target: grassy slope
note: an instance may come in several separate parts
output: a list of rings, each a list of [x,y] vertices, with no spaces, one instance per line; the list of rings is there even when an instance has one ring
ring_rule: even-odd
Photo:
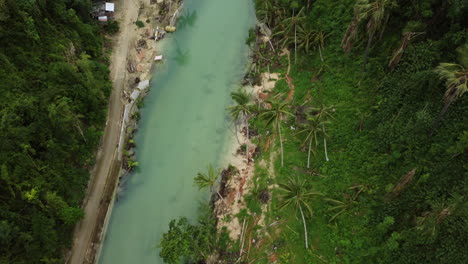
[[[316,106],[323,105],[336,107],[334,118],[327,129],[330,137],[328,143],[329,162],[325,161],[322,140],[311,160],[311,170],[306,170],[307,152],[300,139],[290,127],[295,125],[293,120],[287,121],[283,127],[284,134],[285,164],[282,169],[278,153],[275,163],[276,182],[284,181],[289,175],[307,179],[310,188],[322,193],[324,197],[317,197],[313,203],[314,216],[308,218],[309,243],[313,250],[304,250],[303,226],[299,213],[289,209],[277,211],[278,200],[274,190],[273,201],[267,214],[267,225],[278,219],[286,220],[278,229],[268,228],[268,237],[258,248],[252,247],[249,258],[257,263],[269,263],[273,249],[277,245],[276,257],[282,263],[350,263],[361,263],[365,260],[384,258],[389,251],[380,247],[400,246],[392,238],[392,231],[396,229],[393,237],[401,236],[396,231],[404,230],[414,218],[412,210],[426,206],[417,203],[447,194],[447,190],[457,190],[453,188],[434,190],[434,186],[425,186],[426,182],[437,180],[429,174],[453,163],[450,158],[444,158],[447,148],[456,144],[454,140],[458,135],[452,131],[463,131],[463,122],[443,124],[443,130],[433,139],[428,138],[426,130],[413,131],[417,126],[414,116],[424,115],[427,104],[431,104],[432,117],[440,108],[441,89],[427,84],[416,86],[400,84],[399,90],[387,87],[385,82],[395,83],[395,78],[402,78],[403,82],[411,82],[404,70],[387,78],[382,66],[387,58],[380,56],[371,59],[369,74],[364,76],[361,71],[361,54],[345,55],[339,47],[339,40],[335,37],[324,52],[325,62],[321,62],[317,52],[308,57],[300,54],[296,65],[292,65],[290,74],[296,89],[292,105],[301,105],[307,98]],[[388,193],[401,176],[414,168],[418,169],[413,195],[404,195],[399,199],[392,200]],[[251,212],[259,212],[260,205],[256,197],[259,191],[267,186],[268,172],[256,163],[256,189],[247,204]],[[336,205],[322,198],[346,201],[356,192],[353,186],[364,188],[356,203],[351,204],[347,210],[333,221],[328,220],[341,209],[330,210]],[[275,94],[289,92],[288,84],[282,79],[277,83]],[[397,102],[386,102],[385,94],[402,92]],[[404,106],[405,97],[416,97],[414,105]],[[287,62],[283,57],[281,67],[272,71],[285,73]],[[458,105],[446,119],[451,118],[464,108]],[[254,122],[263,136],[267,129],[259,122]],[[413,250],[413,246],[402,244],[399,250]],[[429,90],[425,98],[417,98],[425,88]],[[264,159],[268,162],[270,153],[263,153],[259,160]],[[434,59],[422,67],[433,68]],[[408,64],[418,60],[425,61],[419,58],[408,58]],[[464,183],[459,178],[456,182],[462,190]],[[259,143],[263,147],[267,137],[262,137]],[[406,71],[416,71],[409,66],[404,65]],[[390,120],[383,113],[394,113]],[[420,78],[434,78],[430,73]],[[276,138],[275,148],[279,153],[279,145]],[[400,216],[396,220],[388,216]],[[442,184],[447,185],[451,181],[447,180]],[[323,74],[316,76],[322,68]],[[437,162],[429,166],[424,163]],[[383,45],[380,50],[389,49]],[[459,159],[457,166],[462,169]],[[420,54],[429,57],[433,54]],[[457,247],[452,245],[455,252]]]

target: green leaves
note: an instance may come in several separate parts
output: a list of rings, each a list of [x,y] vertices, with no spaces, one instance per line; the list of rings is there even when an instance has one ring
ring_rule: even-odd
[[[311,216],[313,212],[310,202],[312,197],[319,195],[321,195],[321,193],[309,190],[305,179],[302,180],[298,178],[294,177],[288,177],[286,182],[278,184],[281,192],[280,199],[281,202],[278,208],[281,210],[288,207],[293,208],[296,210],[301,206],[306,209],[306,210]]]
[[[221,172],[221,169],[217,168],[216,170],[210,163],[207,168],[207,173],[198,173],[194,180],[195,185],[201,190],[207,188],[208,188],[212,191],[217,179]]]
[[[188,222],[187,218],[181,218],[177,221],[172,219],[169,225],[169,231],[164,234],[159,246],[157,246],[161,248],[160,256],[164,261],[165,263],[172,264],[178,264],[181,258],[190,255],[190,244],[194,241],[191,241],[190,233],[189,233],[192,227]]]
[[[162,248],[159,254],[165,263],[172,264],[178,264],[182,260],[184,260],[195,263],[202,260],[206,260],[217,246],[218,239],[216,235],[216,229],[214,223],[210,217],[210,214],[205,214],[203,211],[197,224],[195,225],[190,224],[187,218],[181,217],[178,221],[174,220],[170,222],[168,232],[164,233],[158,248]]]

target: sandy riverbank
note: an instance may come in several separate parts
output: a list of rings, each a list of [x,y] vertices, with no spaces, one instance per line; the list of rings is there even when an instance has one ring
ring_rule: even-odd
[[[99,251],[111,210],[116,187],[120,176],[123,158],[122,154],[128,134],[127,127],[136,127],[136,120],[130,117],[135,108],[135,101],[145,94],[145,88],[138,89],[137,79],[141,81],[149,81],[151,77],[151,71],[155,56],[160,54],[156,41],[150,39],[156,26],[167,24],[173,12],[177,9],[176,5],[164,15],[160,15],[160,7],[155,0],[121,0],[116,2],[116,10],[115,19],[120,23],[120,32],[112,38],[113,43],[113,52],[111,57],[110,78],[113,84],[113,90],[109,99],[109,108],[107,121],[101,145],[98,150],[96,157],[96,163],[91,173],[91,177],[87,192],[82,207],[85,213],[84,217],[75,227],[72,249],[66,255],[66,263],[73,264],[93,263],[97,261],[96,255]],[[140,28],[134,23],[138,21],[143,21],[145,26]]]
[[[218,218],[218,231],[226,227],[229,233],[231,239],[235,241],[239,239],[242,233],[243,225],[237,217],[232,217],[238,214],[241,210],[247,208],[244,197],[252,191],[253,186],[253,182],[255,162],[253,155],[256,147],[248,137],[247,139],[245,123],[237,130],[237,134],[232,138],[228,151],[229,155],[226,157],[225,164],[230,164],[234,166],[239,170],[239,174],[231,178],[226,184],[226,189],[230,190],[224,200],[217,200],[214,211]],[[258,86],[248,86],[243,88],[252,95],[252,100],[257,101],[261,103],[268,98],[268,94],[272,91],[276,83],[280,78],[278,73],[262,73],[262,85]],[[238,152],[242,144],[248,144],[250,162],[247,162],[246,151]],[[266,210],[266,206],[261,210]],[[224,220],[229,218],[229,222]],[[261,218],[258,223],[262,222]]]

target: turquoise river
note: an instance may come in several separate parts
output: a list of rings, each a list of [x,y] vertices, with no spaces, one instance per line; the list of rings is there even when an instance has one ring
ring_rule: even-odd
[[[231,103],[230,93],[239,87],[248,59],[248,47],[244,44],[249,30],[255,22],[252,0],[185,0],[184,9],[177,25],[179,30],[161,42],[160,46],[165,58],[164,63],[156,65],[149,95],[146,97],[136,138],[137,149],[138,169],[126,178],[114,207],[99,260],[99,264],[154,264],[163,263],[159,256],[159,251],[156,247],[163,233],[167,231],[170,220],[182,216],[195,220],[199,203],[207,201],[207,194],[197,190],[192,181],[198,171],[204,171],[209,163],[218,166],[226,166],[222,162],[226,154],[226,150],[233,136],[232,130],[226,109]]]

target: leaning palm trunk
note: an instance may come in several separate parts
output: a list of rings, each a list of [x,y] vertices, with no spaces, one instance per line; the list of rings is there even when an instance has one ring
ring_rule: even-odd
[[[305,219],[302,208],[302,207],[299,203],[299,207],[301,214],[304,227],[304,231],[305,245],[306,249],[308,249],[308,244],[307,229]]]
[[[310,166],[310,156],[311,150],[312,140],[312,136],[309,142],[308,152],[307,167],[308,169]]]
[[[323,134],[324,146],[325,156],[327,163],[329,160],[327,150],[326,136],[325,132],[325,128],[324,124],[322,124],[323,132],[324,136]]]
[[[324,60],[322,54],[321,48],[320,45],[318,47],[321,61],[323,62]]]
[[[295,65],[297,61],[297,26],[295,23]]]
[[[246,138],[246,150],[247,164],[249,164],[249,121],[247,117],[246,118],[246,133],[247,131]]]
[[[277,126],[279,137],[280,143],[281,159],[281,165],[283,168],[284,163],[283,150],[283,146],[281,132],[281,127],[279,122],[281,121],[279,121],[277,122]]]
[[[326,139],[324,136],[324,142],[325,156],[327,163],[329,160],[327,152],[327,146]]]
[[[224,204],[226,203],[224,199],[220,193],[218,192],[220,191],[216,191],[217,194]]]
[[[225,201],[221,194],[219,192],[217,187],[215,193],[216,191],[216,193],[222,201],[224,204],[225,202]],[[214,187],[213,186],[210,188],[211,192],[212,193],[213,193]]]
[[[448,110],[449,106],[451,105],[452,101],[447,101],[449,102],[446,102],[443,108],[436,119],[435,120],[432,125],[431,132],[430,131],[430,136],[432,136],[438,124],[442,118]]]
[[[294,28],[295,34],[294,39],[295,37],[294,41],[295,47],[295,65],[297,61],[297,21],[292,20],[294,23]],[[295,11],[293,8],[293,18],[294,20]]]
[[[271,39],[268,40],[268,41],[271,47],[273,52],[275,52],[275,50],[272,44]]]
[[[369,36],[366,49],[365,51],[364,60],[362,71],[363,73],[366,72],[366,65],[368,61],[369,53],[372,42],[373,37],[373,33],[370,33]]]
[[[237,123],[239,122],[235,122],[234,126],[236,138],[239,145],[241,145],[238,134],[238,127]]]

